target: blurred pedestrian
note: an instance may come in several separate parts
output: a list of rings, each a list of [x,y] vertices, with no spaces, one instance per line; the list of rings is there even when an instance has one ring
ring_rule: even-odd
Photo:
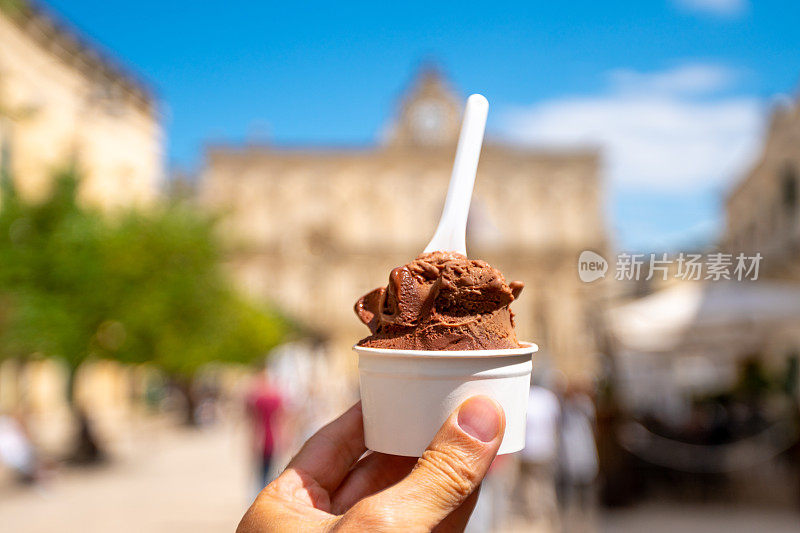
[[[259,486],[259,490],[270,482],[277,437],[279,418],[282,410],[283,400],[279,390],[271,381],[269,374],[266,369],[255,375],[250,391],[247,396],[247,413],[251,428],[252,442],[251,442],[257,468],[256,473]]]
[[[593,506],[594,481],[598,473],[598,458],[594,432],[595,411],[593,402],[589,395],[576,387],[567,391],[561,408],[560,427],[560,439],[559,476],[562,489],[562,503],[567,511],[576,511],[584,519]]]
[[[558,449],[558,428],[560,412],[559,400],[553,392],[541,385],[534,385],[530,388],[526,424],[526,445],[520,455],[520,463],[516,490],[517,504],[527,523],[542,531],[554,532],[560,530],[558,502],[556,491],[556,461]]]
[[[35,483],[38,479],[39,468],[34,447],[21,420],[10,415],[0,415],[0,462],[8,466],[16,475],[19,482],[27,484]]]

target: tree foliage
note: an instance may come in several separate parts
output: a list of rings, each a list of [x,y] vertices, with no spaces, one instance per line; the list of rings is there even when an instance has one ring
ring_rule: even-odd
[[[235,292],[221,270],[220,248],[213,237],[212,222],[185,205],[178,204],[116,214],[111,218],[79,204],[76,197],[78,181],[72,172],[57,176],[51,193],[43,203],[21,200],[9,179],[4,179],[0,215],[0,356],[28,357],[33,354],[62,357],[74,368],[88,357],[110,358],[124,362],[154,362],[170,374],[191,376],[197,368],[211,361],[248,362],[260,357],[291,333],[291,325],[275,311],[259,308]]]

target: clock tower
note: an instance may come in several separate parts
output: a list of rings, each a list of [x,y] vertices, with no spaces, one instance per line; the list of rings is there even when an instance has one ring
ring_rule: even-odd
[[[438,147],[455,144],[459,134],[462,104],[453,90],[449,87],[440,71],[433,66],[427,65],[421,68],[407,93],[401,101],[398,114],[389,132],[388,145],[401,147],[410,146],[417,148]]]

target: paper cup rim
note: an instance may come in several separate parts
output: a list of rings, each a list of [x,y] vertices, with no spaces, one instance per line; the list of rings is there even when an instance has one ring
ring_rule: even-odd
[[[533,354],[538,351],[539,348],[537,344],[530,342],[520,342],[520,348],[500,349],[466,350],[413,350],[393,349],[369,347],[360,346],[357,344],[353,346],[354,350],[359,353],[380,355],[397,356],[434,357],[498,357]]]

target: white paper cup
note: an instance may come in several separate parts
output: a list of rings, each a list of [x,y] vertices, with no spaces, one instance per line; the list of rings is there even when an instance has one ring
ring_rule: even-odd
[[[448,416],[465,400],[476,395],[486,395],[496,400],[503,408],[506,418],[506,428],[499,454],[513,453],[524,448],[526,416],[532,367],[532,354],[538,350],[537,344],[521,343],[522,347],[515,349],[454,351],[398,350],[354,346],[359,358],[360,389],[366,446],[371,450],[388,454],[417,457],[421,455]]]

